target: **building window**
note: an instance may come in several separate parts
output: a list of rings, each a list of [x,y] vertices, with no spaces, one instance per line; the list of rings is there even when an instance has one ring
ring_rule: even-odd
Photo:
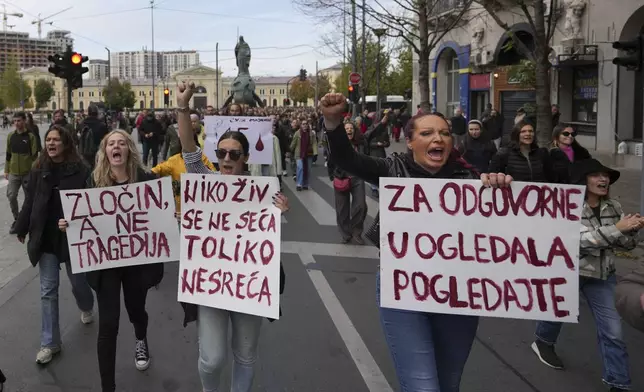
[[[284,89],[280,89],[280,93],[281,95],[285,94],[285,90]]]
[[[444,114],[451,118],[456,108],[460,107],[460,85],[459,81],[460,77],[459,70],[459,63],[457,55],[452,50],[448,59],[447,80],[448,84],[447,93],[447,108],[448,112]]]
[[[576,122],[597,123],[597,104],[598,82],[598,69],[597,65],[590,66],[578,67],[573,70],[573,86],[572,120]]]

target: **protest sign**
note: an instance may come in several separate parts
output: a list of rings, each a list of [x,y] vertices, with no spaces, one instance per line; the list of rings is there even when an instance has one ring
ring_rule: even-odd
[[[178,301],[277,319],[279,314],[281,211],[273,205],[273,197],[279,190],[278,180],[274,177],[264,177],[216,175],[182,174],[182,215]]]
[[[179,236],[175,214],[175,205],[170,177],[165,177],[150,181],[111,187],[61,191],[61,200],[65,218],[70,226],[66,229],[73,274],[106,269],[179,260]]]
[[[581,216],[585,186],[524,183],[514,183],[508,188],[483,188],[480,181],[400,178],[380,178],[380,219],[381,303],[383,307],[439,313],[557,321],[576,323],[579,312],[578,275]]]
[[[236,131],[241,131],[248,139],[250,146],[248,164],[272,164],[273,160],[273,148],[272,119],[268,117],[257,117],[209,116],[204,116],[204,125],[206,132],[206,138],[204,144],[204,151],[209,160],[213,162],[218,162],[215,153],[217,147],[217,143],[222,134],[229,130]]]

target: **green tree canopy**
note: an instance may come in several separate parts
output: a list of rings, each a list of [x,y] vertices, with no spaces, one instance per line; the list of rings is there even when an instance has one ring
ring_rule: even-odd
[[[42,107],[45,106],[54,94],[54,90],[53,86],[51,82],[44,79],[38,79],[35,84],[34,89],[35,109],[37,110]]]
[[[103,93],[105,104],[110,108],[114,110],[120,111],[126,108],[133,108],[136,101],[134,92],[132,91],[131,84],[128,82],[121,83],[118,78],[113,78],[108,81],[108,84],[103,89]]]
[[[322,97],[323,96],[331,91],[331,83],[327,75],[323,74],[318,74],[318,75],[313,86],[315,88],[316,84],[317,85],[318,91],[318,97]]]
[[[18,65],[16,59],[12,58],[8,62],[3,73],[0,77],[0,97],[6,106],[10,108],[17,108],[21,106],[21,103],[26,103],[29,99],[31,97],[32,91],[31,87],[21,77],[18,70]]]
[[[314,95],[314,88],[310,80],[300,81],[299,79],[291,82],[289,88],[288,94],[290,99],[294,102],[300,102],[304,104]]]

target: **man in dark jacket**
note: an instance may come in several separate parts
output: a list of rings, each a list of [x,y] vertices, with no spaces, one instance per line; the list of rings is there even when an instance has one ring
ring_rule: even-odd
[[[87,110],[88,116],[84,119],[80,125],[79,147],[79,151],[91,168],[95,166],[96,155],[102,140],[108,133],[108,129],[104,121],[99,118],[99,112],[98,107],[94,105],[90,105]]]
[[[138,129],[139,134],[142,140],[143,154],[143,163],[147,166],[150,153],[152,153],[152,167],[156,166],[158,162],[159,148],[164,133],[162,124],[155,117],[154,113],[150,112],[146,116],[142,121]]]
[[[450,119],[451,125],[451,132],[453,136],[455,146],[461,145],[465,136],[468,131],[468,126],[467,121],[463,115],[461,108],[457,108],[454,112],[454,116]]]

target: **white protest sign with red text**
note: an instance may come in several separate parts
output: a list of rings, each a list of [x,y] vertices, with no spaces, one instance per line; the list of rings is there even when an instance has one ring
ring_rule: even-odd
[[[119,186],[89,189],[61,191],[61,200],[65,217],[69,225],[66,230],[73,273],[79,273],[128,266],[174,261],[179,259],[179,235],[175,216],[175,205],[170,177],[155,180]]]
[[[273,196],[280,190],[277,177],[266,177],[218,175],[182,174],[181,199],[182,210],[180,263],[178,295],[178,301],[271,318],[279,319],[281,211],[273,205]]]
[[[211,162],[217,162],[216,153],[218,139],[228,130],[243,132],[249,142],[249,157],[248,164],[272,164],[273,160],[273,148],[272,119],[269,117],[254,117],[244,116],[240,117],[230,116],[204,116],[204,126],[206,133],[206,138],[204,144],[204,153]]]
[[[380,235],[381,303],[382,307],[438,313],[544,320],[576,323],[579,312],[579,280],[578,269],[581,216],[585,186],[526,183],[513,183],[510,188],[482,188],[481,181],[398,178],[380,178]]]

